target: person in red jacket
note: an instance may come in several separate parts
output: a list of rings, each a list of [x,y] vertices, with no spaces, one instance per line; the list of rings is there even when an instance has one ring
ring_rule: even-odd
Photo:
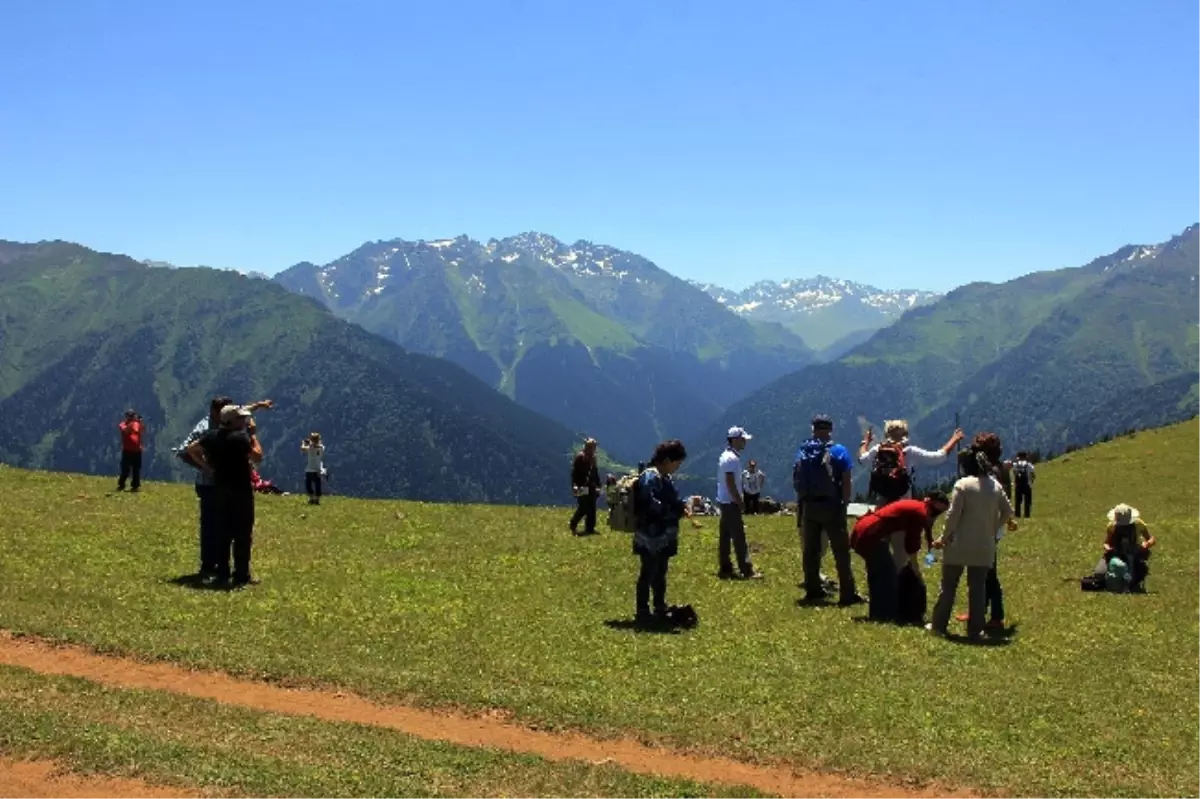
[[[144,424],[139,414],[132,410],[126,411],[124,420],[118,426],[120,432],[121,446],[120,476],[118,481],[117,490],[124,491],[127,481],[131,479],[130,488],[133,493],[139,491],[141,482],[140,477],[142,467]]]
[[[916,556],[920,551],[922,537],[931,542],[933,521],[948,509],[949,501],[943,492],[929,492],[923,500],[906,499],[889,503],[862,517],[855,525],[850,538],[851,548],[865,560],[869,594],[869,619],[877,621],[897,621],[899,575],[906,569],[912,569],[919,580],[919,567]]]

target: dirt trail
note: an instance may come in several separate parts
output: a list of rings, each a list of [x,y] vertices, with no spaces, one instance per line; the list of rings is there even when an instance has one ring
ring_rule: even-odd
[[[532,754],[554,761],[574,760],[595,763],[611,763],[632,772],[705,782],[752,786],[757,790],[783,796],[874,797],[949,796],[945,789],[795,770],[785,766],[760,766],[725,758],[699,756],[648,746],[632,739],[601,740],[574,733],[551,733],[518,726],[494,718],[465,716],[396,705],[380,705],[349,693],[289,688],[237,678],[221,673],[189,670],[180,666],[102,655],[71,645],[54,645],[0,631],[0,663],[29,669],[44,674],[72,676],[115,687],[165,691],[263,711],[393,729],[415,737],[473,747]],[[959,791],[953,795],[970,796]]]
[[[156,786],[134,779],[78,774],[63,770],[55,761],[22,761],[0,758],[0,797],[68,797],[72,799],[87,797],[127,797],[139,799],[146,797],[183,797],[196,795],[176,788]]]

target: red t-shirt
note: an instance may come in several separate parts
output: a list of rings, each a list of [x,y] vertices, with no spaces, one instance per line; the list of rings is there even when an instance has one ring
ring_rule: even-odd
[[[139,421],[124,421],[119,424],[121,435],[123,452],[141,452],[143,448],[141,439],[143,430],[143,424]]]
[[[898,532],[905,532],[905,549],[910,555],[920,551],[922,535],[931,523],[923,500],[908,499],[891,503],[861,518],[855,525],[850,538],[851,545],[854,550],[865,557],[879,541]]]

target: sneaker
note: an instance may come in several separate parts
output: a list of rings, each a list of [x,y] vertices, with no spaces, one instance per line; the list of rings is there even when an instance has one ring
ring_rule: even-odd
[[[858,592],[839,599],[838,604],[841,607],[848,607],[867,603],[866,601]]]
[[[255,586],[260,584],[259,580],[251,576],[247,576],[243,577],[234,577],[231,581],[231,588],[235,590],[250,586]]]
[[[942,630],[938,630],[933,627],[932,623],[928,623],[924,625],[924,630],[930,634],[937,637],[946,637],[946,631]]]
[[[755,570],[751,570],[750,572],[741,574],[739,579],[748,580],[754,580],[763,579],[765,573]]]

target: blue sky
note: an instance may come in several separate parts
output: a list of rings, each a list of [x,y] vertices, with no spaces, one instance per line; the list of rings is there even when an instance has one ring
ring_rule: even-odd
[[[1038,269],[1081,264],[1124,244],[1161,241],[1199,218],[1197,2],[920,2],[569,2],[528,0],[395,2],[196,2],[8,0],[0,6],[0,177],[0,239],[65,239],[137,257],[272,272],[304,259],[324,263],[374,238],[500,237],[527,230],[606,243],[641,253],[676,274],[737,288],[757,280],[824,273],[889,287],[946,288],[973,280],[1001,280]]]

